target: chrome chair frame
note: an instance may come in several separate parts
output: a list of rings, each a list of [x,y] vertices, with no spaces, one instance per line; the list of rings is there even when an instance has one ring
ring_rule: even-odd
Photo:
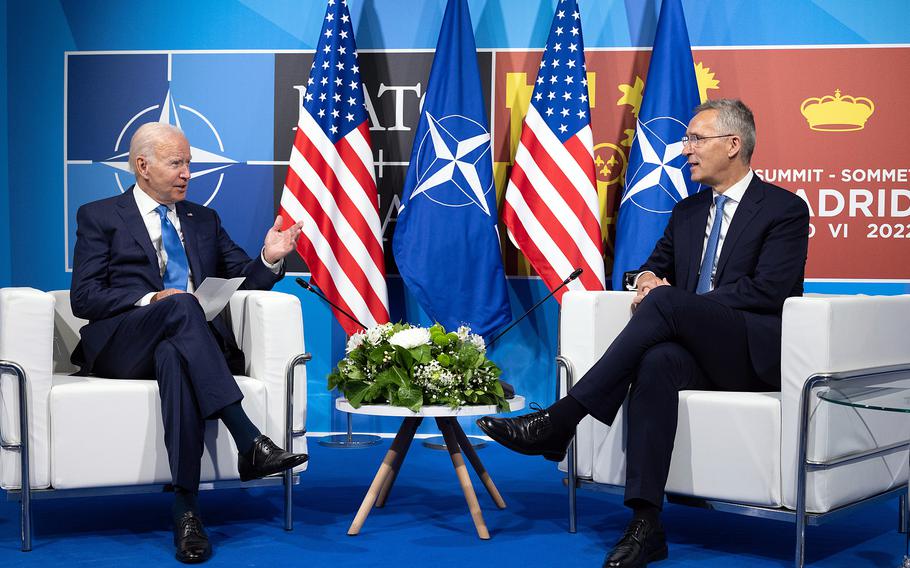
[[[51,499],[60,498],[170,492],[173,487],[169,484],[155,484],[67,490],[47,489],[33,490],[30,486],[30,470],[27,389],[27,374],[20,365],[12,361],[0,360],[0,371],[14,373],[18,378],[20,442],[8,443],[0,431],[0,442],[4,449],[20,452],[21,488],[16,490],[4,490],[8,501],[20,501],[20,535],[22,552],[31,552],[33,527],[31,505],[33,499]],[[245,482],[237,480],[205,482],[200,484],[200,490],[261,487],[283,485],[285,510],[284,529],[290,532],[293,528],[292,508],[293,504],[293,486],[300,483],[299,475],[288,469],[281,475]],[[312,357],[309,352],[297,355],[288,362],[286,369],[286,415],[285,448],[292,448],[294,439],[306,435],[306,429],[297,430],[293,429],[293,405],[294,377],[297,367],[310,361]]]
[[[905,534],[908,529],[908,507],[910,503],[908,486],[897,487],[854,503],[842,506],[824,513],[811,513],[806,511],[806,485],[808,472],[829,469],[872,458],[884,456],[910,448],[910,442],[901,442],[877,449],[861,451],[829,461],[820,462],[807,460],[810,401],[814,389],[842,381],[878,379],[883,380],[896,380],[902,378],[910,378],[910,364],[852,370],[835,373],[824,373],[811,375],[804,384],[801,395],[798,449],[797,490],[797,501],[796,510],[766,507],[681,495],[667,494],[666,499],[670,503],[795,523],[796,527],[794,566],[800,568],[804,567],[805,547],[805,529],[807,525],[816,526],[851,513],[863,506],[900,496],[898,531]],[[623,494],[624,486],[577,479],[576,441],[573,437],[567,453],[567,476],[564,481],[568,488],[569,514],[569,533],[575,533],[577,529],[576,493],[578,488],[608,493]],[[575,384],[574,369],[571,361],[562,356],[556,356],[557,367],[565,372],[567,392]]]

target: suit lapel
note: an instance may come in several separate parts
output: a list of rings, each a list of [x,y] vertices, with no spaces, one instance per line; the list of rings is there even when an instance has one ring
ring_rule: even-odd
[[[760,203],[764,196],[763,182],[755,174],[753,179],[744,194],[742,200],[738,206],[726,234],[719,258],[715,276],[715,282],[720,282],[720,278],[727,262],[731,256],[737,241],[741,237],[748,225],[753,219],[760,208]]]
[[[713,192],[708,189],[697,193],[698,202],[697,206],[690,208],[687,221],[689,227],[684,236],[690,241],[684,244],[679,250],[687,251],[689,255],[684,264],[688,268],[685,277],[681,282],[682,286],[687,290],[694,292],[697,284],[697,277],[700,267],[701,254],[704,247],[704,240],[708,216],[712,199]]]
[[[118,200],[118,211],[128,230],[135,240],[140,245],[147,255],[150,263],[156,268],[155,272],[159,274],[159,265],[158,258],[153,246],[144,221],[141,216],[133,194],[136,186],[132,186],[129,190],[122,194]]]
[[[202,275],[202,267],[197,245],[196,240],[196,225],[193,213],[188,211],[184,202],[176,202],[176,211],[180,221],[181,230],[184,240],[184,246],[189,264],[194,288],[198,288],[201,283],[199,280]]]

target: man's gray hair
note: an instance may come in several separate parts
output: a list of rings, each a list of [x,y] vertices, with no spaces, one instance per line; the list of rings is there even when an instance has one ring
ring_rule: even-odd
[[[717,111],[716,125],[718,130],[718,134],[733,134],[740,138],[742,145],[740,156],[745,164],[750,164],[756,141],[756,132],[753,113],[743,102],[737,99],[718,99],[707,101],[695,108],[695,113],[711,110]]]
[[[153,161],[155,156],[155,146],[160,140],[168,135],[177,135],[184,136],[182,130],[175,126],[170,124],[157,122],[150,122],[142,125],[137,129],[131,139],[129,153],[129,166],[131,171],[135,174],[135,161],[137,157],[142,156],[149,162]]]

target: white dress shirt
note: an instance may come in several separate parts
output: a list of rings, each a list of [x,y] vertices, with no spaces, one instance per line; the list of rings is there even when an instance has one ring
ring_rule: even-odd
[[[167,255],[162,242],[162,234],[161,219],[157,209],[160,204],[151,197],[137,185],[134,187],[133,194],[141,216],[149,235],[158,259],[160,274],[163,278],[166,269]],[[179,235],[182,245],[184,242],[184,236],[181,229],[180,220],[174,205],[169,203],[167,216]],[[137,302],[138,306],[148,305],[156,292],[150,292],[144,296]],[[187,266],[188,273],[187,292],[191,294],[194,290],[191,268]]]
[[[711,278],[711,289],[714,289],[714,278],[717,267],[717,262],[721,253],[726,234],[728,230],[739,203],[752,180],[754,173],[750,169],[744,177],[724,191],[723,194],[727,199],[724,205],[718,244],[715,253]],[[713,195],[707,220],[702,252],[699,265],[703,260],[708,241],[716,214],[716,206],[714,200],[720,193],[712,190]]]
[[[156,209],[160,204],[149,196],[137,184],[132,191],[141,216],[147,230],[158,259],[160,274],[163,278],[166,269],[167,255],[162,242],[162,235],[161,218]],[[181,228],[180,220],[174,204],[167,204],[168,211],[167,217],[175,228],[185,249],[185,240]],[[283,258],[273,264],[268,263],[264,257],[264,247],[259,257],[264,265],[277,275],[280,271],[283,263]],[[150,304],[152,297],[158,292],[149,292],[136,302],[135,306],[144,306]],[[187,292],[191,294],[194,290],[191,270],[188,263],[187,269],[188,271]]]
[[[744,177],[724,191],[723,195],[728,198],[724,205],[723,215],[718,244],[715,255],[711,281],[711,290],[714,286],[714,277],[725,237],[739,203],[752,180],[754,172],[750,169]],[[713,199],[722,194],[712,190],[712,199],[705,229],[705,235],[700,259],[703,260],[708,241],[716,213],[716,206]],[[646,274],[655,274],[651,271],[641,271],[635,278],[633,285],[636,289],[640,277]]]

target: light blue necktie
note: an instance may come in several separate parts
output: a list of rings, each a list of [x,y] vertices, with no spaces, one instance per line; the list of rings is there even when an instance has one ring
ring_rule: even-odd
[[[164,289],[171,289],[187,290],[188,274],[188,263],[185,251],[178,233],[176,229],[167,217],[168,210],[167,206],[162,204],[155,208],[161,218],[162,243],[168,258],[164,275]]]
[[[715,206],[715,215],[710,234],[707,242],[704,256],[702,260],[696,292],[698,294],[703,294],[711,290],[712,275],[714,271],[716,253],[719,242],[721,229],[723,218],[723,208],[725,203],[728,198],[723,195],[719,195],[714,198]]]

